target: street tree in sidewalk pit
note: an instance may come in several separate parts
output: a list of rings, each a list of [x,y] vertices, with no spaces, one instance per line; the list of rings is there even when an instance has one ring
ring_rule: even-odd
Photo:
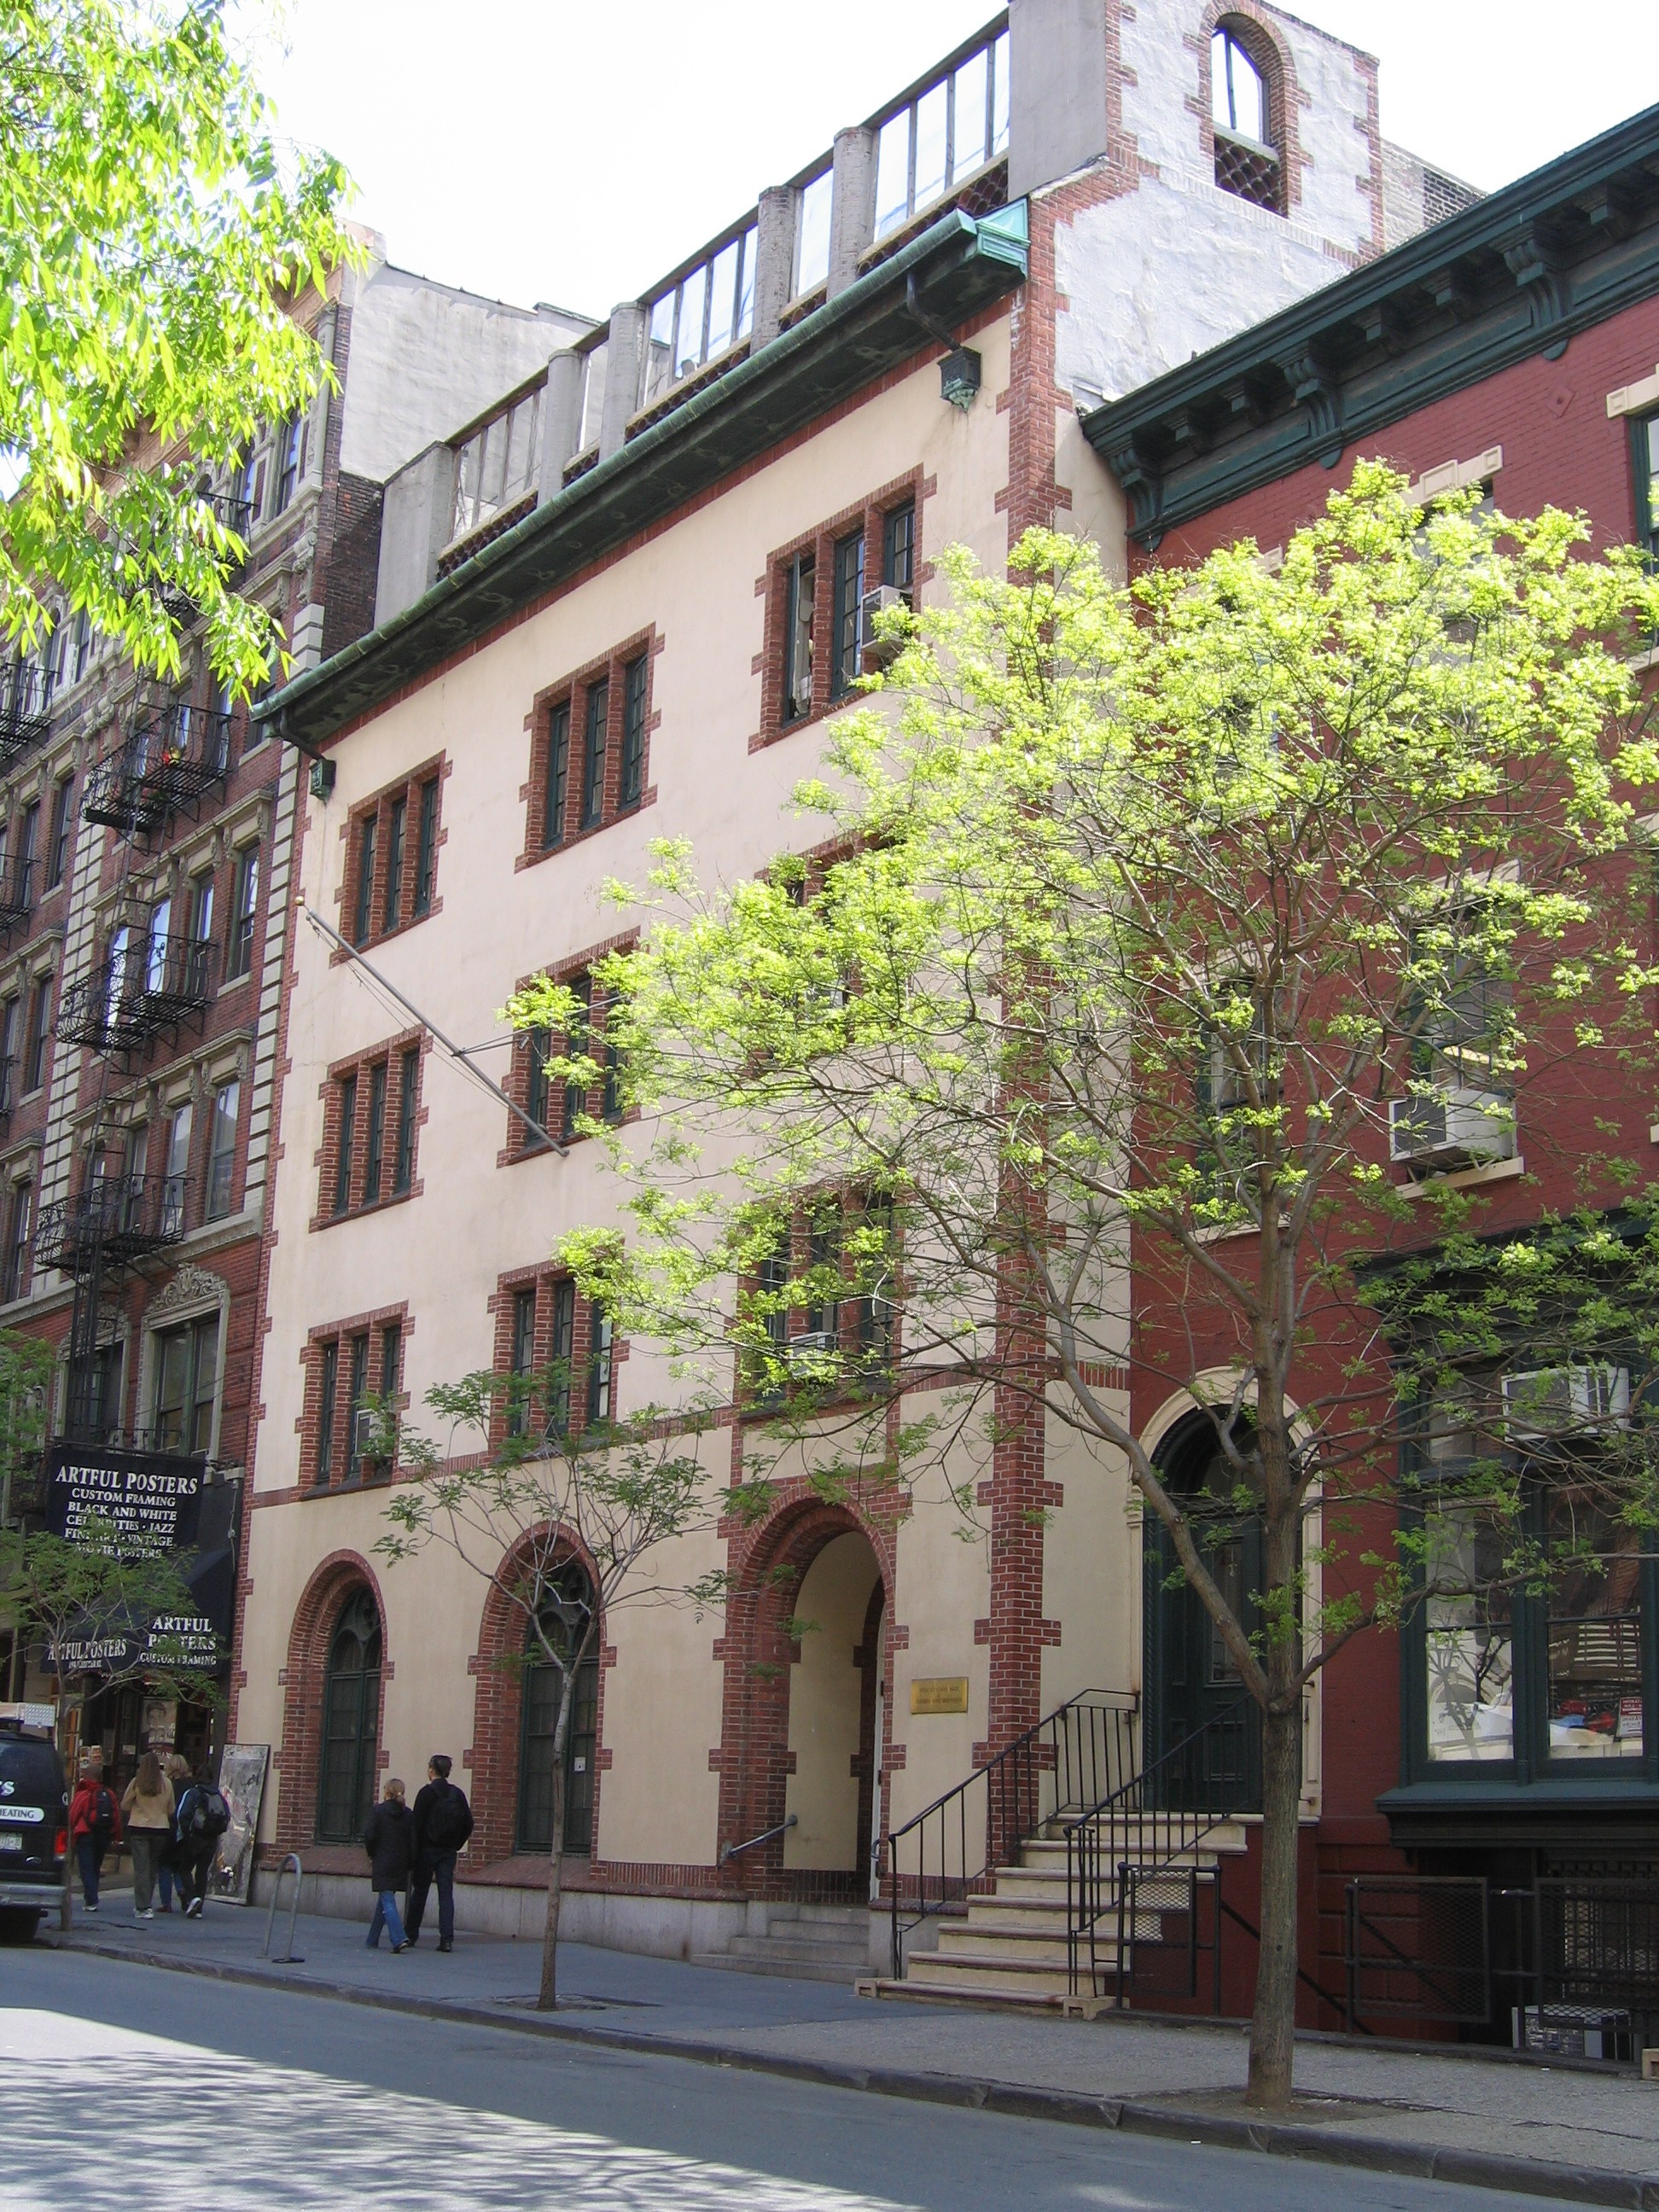
[[[1412,1298],[1450,1310],[1444,1327],[1401,1328],[1373,1261],[1438,1238],[1468,1261],[1483,1194],[1431,1175],[1410,1198],[1390,1158],[1446,1113],[1479,1112],[1490,1152],[1511,1151],[1517,1116],[1566,1087],[1612,1098],[1650,1031],[1637,911],[1642,797],[1659,776],[1637,652],[1659,623],[1659,585],[1628,550],[1592,558],[1582,519],[1504,520],[1460,495],[1425,514],[1386,466],[1364,463],[1270,568],[1250,543],[1117,586],[1086,544],[1034,531],[997,578],[959,551],[942,556],[943,605],[878,618],[897,652],[874,703],[832,725],[823,777],[800,787],[786,858],[759,880],[703,890],[686,847],[662,845],[649,891],[647,940],[595,969],[617,1112],[589,1133],[610,1146],[629,1231],[568,1237],[560,1255],[629,1334],[718,1373],[737,1339],[754,1392],[808,1416],[841,1462],[917,1468],[975,1423],[982,1449],[1035,1418],[1121,1455],[1172,1583],[1200,1601],[1260,1732],[1262,1914],[1247,2094],[1271,2109],[1291,2096],[1303,1714],[1307,1687],[1338,1650],[1445,1585],[1426,1516],[1402,1511],[1401,1435],[1474,1353],[1537,1370],[1526,1327],[1577,1346],[1651,1330],[1643,1236],[1624,1242],[1618,1298],[1597,1310],[1583,1254],[1549,1223],[1484,1271],[1407,1273]],[[1143,1407],[1181,1401],[1210,1425],[1212,1474],[1194,1495],[1176,1486],[1112,1382],[1128,1363]],[[1592,1138],[1583,1202],[1646,1204],[1609,1128]],[[1645,1427],[1606,1463],[1626,1526],[1647,1511]],[[546,983],[514,1002],[520,1027],[560,1031],[570,1011]],[[1462,1480],[1496,1487],[1516,1478],[1511,1449],[1465,1455]],[[1477,1419],[1513,1446],[1514,1396],[1486,1386]],[[1528,1289],[1525,1254],[1551,1245],[1549,1311]],[[1547,1577],[1553,1559],[1510,1547],[1501,1575]],[[551,1079],[599,1079],[580,1038]]]
[[[0,1527],[0,1612],[14,1620],[27,1638],[42,1647],[45,1664],[58,1679],[58,1720],[80,1716],[94,1696],[140,1682],[158,1697],[210,1705],[221,1701],[216,1650],[204,1650],[194,1620],[198,1608],[181,1571],[181,1562],[170,1557],[129,1558],[119,1555],[113,1527],[89,1520],[72,1541],[43,1530]],[[59,1923],[66,1933],[72,1928],[73,1842],[65,1850]]]
[[[671,1419],[652,1407],[613,1418],[605,1403],[590,1413],[591,1363],[557,1358],[521,1373],[478,1372],[428,1391],[425,1401],[445,1425],[441,1444],[398,1421],[389,1404],[368,1399],[380,1431],[368,1455],[392,1465],[402,1481],[386,1509],[391,1527],[374,1548],[392,1563],[409,1559],[436,1542],[486,1581],[524,1630],[510,1668],[544,1664],[555,1669],[560,1692],[551,1749],[552,1817],[538,2008],[555,2009],[567,1786],[565,1760],[578,1682],[623,1607],[678,1602],[700,1607],[723,1603],[722,1577],[685,1576],[686,1540],[712,1530],[720,1515],[744,1512],[744,1498],[718,1483],[702,1449],[713,1419],[694,1408],[680,1408]]]
[[[232,469],[263,424],[301,422],[330,371],[292,308],[358,250],[337,217],[347,180],[334,160],[285,148],[220,7],[175,0],[0,0],[0,651],[37,648],[47,586],[143,672],[170,678],[179,673],[178,607],[188,602],[204,619],[207,654],[217,676],[244,693],[281,664],[281,635],[268,611],[233,592],[246,522],[203,495],[212,477]]]

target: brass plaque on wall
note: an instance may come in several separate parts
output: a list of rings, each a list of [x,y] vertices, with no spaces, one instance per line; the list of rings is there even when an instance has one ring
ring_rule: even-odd
[[[969,1680],[966,1677],[914,1679],[910,1686],[910,1711],[913,1715],[941,1714],[965,1714],[968,1711]]]

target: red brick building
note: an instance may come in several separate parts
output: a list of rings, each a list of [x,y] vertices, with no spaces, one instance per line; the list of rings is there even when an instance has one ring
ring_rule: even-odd
[[[1424,501],[1452,487],[1486,486],[1500,510],[1529,515],[1549,505],[1587,513],[1595,546],[1637,542],[1659,551],[1659,110],[1651,110],[1085,421],[1084,431],[1128,495],[1132,560],[1180,563],[1249,537],[1269,561],[1365,455],[1384,458],[1406,473]],[[1528,1600],[1505,1632],[1504,1711],[1483,1713],[1484,1735],[1459,1741],[1435,1701],[1422,1611],[1398,1635],[1366,1632],[1337,1656],[1319,1693],[1317,1780],[1304,1823],[1303,1966],[1335,1996],[1342,1993],[1347,1886],[1356,1875],[1484,1879],[1497,1932],[1500,1893],[1541,1893],[1553,1882],[1659,1876],[1659,1742],[1641,1716],[1654,1710],[1659,1591],[1649,1559],[1600,1631],[1620,1716],[1614,1742],[1587,1743],[1562,1657],[1585,1626]],[[1497,1236],[1580,1202],[1586,1164],[1612,1148],[1646,1163],[1656,1103],[1646,1071],[1566,1058],[1516,1091],[1514,1126],[1465,1151],[1430,1146],[1388,1164],[1401,1189],[1441,1174],[1480,1194],[1482,1230]],[[1144,1687],[1147,1742],[1191,1714],[1159,1680],[1190,1599],[1148,1583]],[[1166,1308],[1139,1339],[1130,1376],[1136,1425],[1156,1425],[1169,1388],[1160,1334],[1190,1318]],[[1332,2027],[1340,2015],[1304,1992],[1304,2025]],[[1226,2008],[1239,2009],[1248,1945]],[[1248,1867],[1235,1874],[1238,1901],[1249,1905]],[[1231,1347],[1217,1336],[1214,1364],[1224,1367]]]

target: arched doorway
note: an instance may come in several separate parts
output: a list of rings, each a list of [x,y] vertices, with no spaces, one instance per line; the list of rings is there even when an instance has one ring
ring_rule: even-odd
[[[1224,1812],[1255,1810],[1260,1805],[1260,1730],[1257,1708],[1240,1703],[1247,1695],[1236,1662],[1203,1600],[1180,1573],[1173,1540],[1150,1511],[1146,1517],[1144,1650],[1145,1757],[1156,1800],[1167,1807]],[[1221,1448],[1214,1420],[1196,1412],[1171,1431],[1157,1455],[1161,1478],[1194,1522],[1209,1571],[1249,1635],[1258,1627],[1258,1612],[1251,1595],[1260,1589],[1264,1565],[1260,1516],[1237,1510],[1237,1472]]]
[[[523,1682],[515,1850],[544,1855],[552,1848],[554,1741],[562,1688],[562,1668],[539,1656],[544,1647],[534,1629],[527,1627]],[[598,1719],[599,1658],[597,1636],[578,1671],[565,1751],[565,1809],[562,1850],[587,1855],[592,1844],[593,1784]],[[572,1557],[558,1571],[540,1622],[550,1644],[562,1653],[580,1641],[592,1601],[592,1580],[580,1560]]]
[[[855,1529],[833,1535],[814,1555],[800,1579],[793,1600],[797,1651],[789,1670],[787,1746],[791,1759],[784,1808],[797,1821],[782,1839],[785,1872],[840,1877],[848,1898],[860,1897],[867,1881],[872,1834],[880,1817],[878,1765],[884,1732],[879,1703],[884,1593],[879,1562],[867,1537]]]
[[[379,1611],[372,1591],[360,1585],[347,1596],[337,1615],[326,1659],[324,1686],[317,1832],[319,1841],[358,1842],[373,1805],[378,1759],[382,1638]]]

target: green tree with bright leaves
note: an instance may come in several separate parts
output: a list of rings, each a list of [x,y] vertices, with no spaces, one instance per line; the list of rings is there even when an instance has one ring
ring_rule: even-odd
[[[217,0],[0,0],[0,470],[9,497],[0,511],[0,646],[33,651],[42,635],[45,595],[54,592],[149,673],[178,675],[178,628],[163,595],[181,595],[199,611],[213,669],[244,691],[266,674],[281,644],[270,614],[230,589],[242,544],[200,491],[205,473],[229,467],[260,425],[310,405],[327,368],[291,309],[356,250],[338,216],[347,180],[333,159],[287,149]]]
[[[1087,544],[1032,532],[1004,578],[944,554],[945,603],[889,623],[888,701],[838,719],[787,842],[832,857],[705,890],[686,848],[663,845],[649,888],[612,887],[650,926],[641,945],[600,965],[603,1036],[552,982],[519,994],[514,1023],[564,1036],[549,1077],[589,1089],[609,1074],[637,1120],[583,1125],[612,1150],[626,1229],[576,1232],[560,1251],[626,1334],[658,1340],[689,1369],[783,1410],[826,1469],[944,1463],[978,1422],[979,1461],[1009,1423],[1044,1419],[1125,1466],[1151,1539],[1207,1613],[1261,1730],[1262,1919],[1247,2094],[1268,2108],[1291,2097],[1303,1716],[1308,1686],[1338,1650],[1448,1584],[1401,1435],[1462,1389],[1488,1437],[1459,1464],[1496,1511],[1520,1431],[1502,1390],[1467,1387],[1477,1365],[1572,1364],[1616,1336],[1639,1379],[1652,1271],[1640,1232],[1601,1259],[1560,1222],[1479,1263],[1481,1192],[1436,1176],[1409,1197],[1387,1163],[1450,1101],[1500,1153],[1533,1097],[1638,1052],[1652,1025],[1630,890],[1642,797],[1659,775],[1633,651],[1659,625],[1659,586],[1629,550],[1592,557],[1583,518],[1506,519],[1455,497],[1425,515],[1386,466],[1364,463],[1271,568],[1249,543],[1119,586]],[[1128,1359],[1146,1398],[1184,1401],[1212,1422],[1218,1472],[1198,1497],[1178,1492],[1109,1378]],[[1608,1127],[1585,1151],[1584,1222],[1649,1206],[1634,1130]],[[1618,1515],[1639,1528],[1650,1495],[1644,1424],[1627,1418],[1608,1464]],[[1555,1297],[1517,1296],[1528,1253],[1549,1243]],[[1500,1572],[1525,1583],[1551,1572],[1550,1546],[1511,1547]],[[1248,1528],[1261,1564],[1242,1592],[1222,1570]],[[836,1298],[861,1318],[824,1336],[798,1325]],[[1389,1280],[1360,1261],[1437,1246]]]

